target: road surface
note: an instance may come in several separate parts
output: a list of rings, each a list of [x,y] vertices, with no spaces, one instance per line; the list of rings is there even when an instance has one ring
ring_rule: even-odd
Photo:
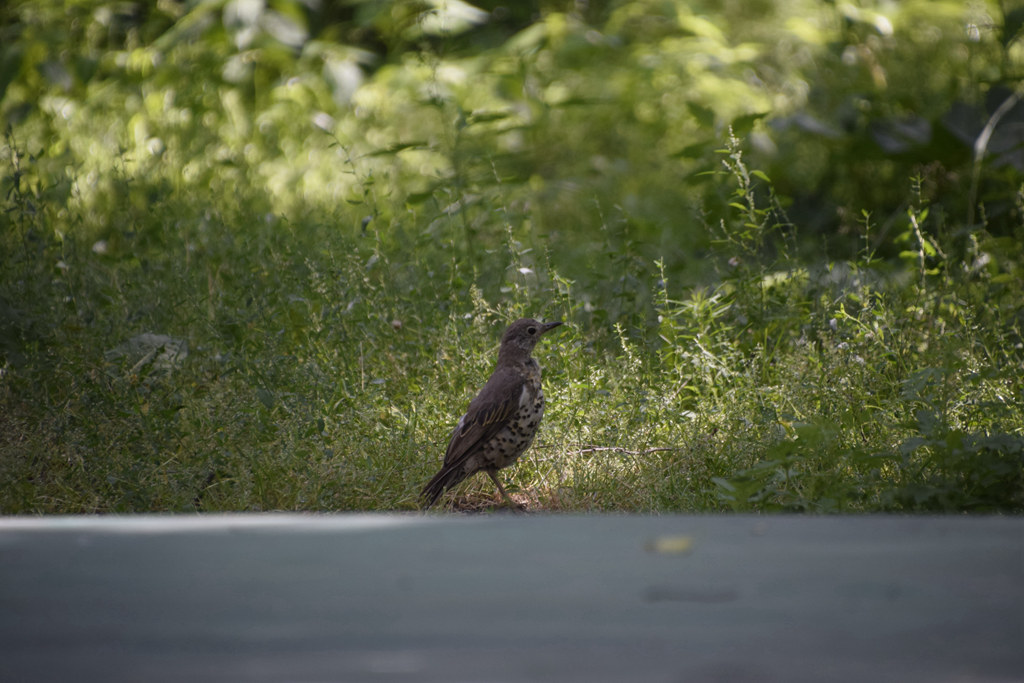
[[[1024,682],[1024,518],[942,517],[415,515],[265,515],[0,518],[0,682],[260,682],[409,681],[482,682],[723,681]]]

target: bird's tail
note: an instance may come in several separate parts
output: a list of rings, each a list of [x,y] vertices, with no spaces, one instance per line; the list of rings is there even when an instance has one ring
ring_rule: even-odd
[[[434,504],[444,491],[454,486],[463,480],[465,476],[460,465],[454,466],[445,466],[430,481],[423,489],[421,493],[425,503],[424,508],[429,508]]]

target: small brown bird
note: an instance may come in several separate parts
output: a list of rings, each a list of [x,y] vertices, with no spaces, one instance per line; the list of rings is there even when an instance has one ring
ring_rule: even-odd
[[[540,367],[530,354],[543,333],[563,324],[559,321],[544,323],[531,319],[520,319],[511,324],[503,335],[495,370],[483,388],[473,400],[453,431],[440,472],[423,488],[422,495],[428,509],[442,493],[478,471],[486,472],[508,503],[515,506],[496,476],[497,471],[514,463],[531,444],[538,429],[544,410]]]

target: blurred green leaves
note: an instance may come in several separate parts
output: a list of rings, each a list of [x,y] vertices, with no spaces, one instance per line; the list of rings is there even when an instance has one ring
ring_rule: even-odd
[[[578,11],[559,11],[546,2],[511,12],[454,0],[404,1],[363,0],[343,4],[248,0],[156,4],[86,0],[70,4],[45,0],[10,3],[2,15],[3,47],[0,51],[0,112],[28,149],[45,149],[56,166],[79,165],[85,178],[107,176],[117,167],[220,193],[239,183],[266,189],[268,206],[279,213],[331,206],[363,194],[353,179],[374,177],[389,187],[369,209],[387,222],[404,213],[407,199],[420,204],[432,188],[453,180],[463,194],[498,195],[507,206],[528,201],[536,226],[568,252],[567,263],[590,263],[596,245],[594,199],[604,213],[621,206],[643,243],[703,242],[701,227],[688,218],[719,199],[702,178],[719,167],[713,151],[729,131],[751,141],[751,156],[798,215],[837,243],[858,230],[842,218],[869,206],[875,211],[902,212],[900,181],[927,168],[926,192],[955,216],[972,214],[959,191],[981,119],[999,102],[982,104],[988,93],[1011,83],[1020,69],[1019,15],[992,2],[970,5],[944,0],[889,5],[803,2],[702,3],[631,0]],[[1017,213],[996,198],[1019,189],[996,164],[1024,167],[1019,157],[1002,155],[985,167],[976,198],[997,208],[987,213],[990,231],[1002,232]],[[79,200],[96,202],[110,187],[101,181],[81,184]],[[688,253],[661,248],[670,272],[688,264]],[[501,232],[471,230],[472,239],[500,243]],[[331,138],[340,140],[348,158],[340,160]],[[482,218],[467,214],[464,227]]]

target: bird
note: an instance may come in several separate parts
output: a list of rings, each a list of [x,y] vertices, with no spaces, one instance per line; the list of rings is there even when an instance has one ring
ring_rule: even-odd
[[[531,354],[540,337],[563,323],[559,321],[542,323],[530,318],[515,320],[504,332],[500,346],[496,366],[488,381],[472,401],[452,432],[441,469],[422,490],[421,495],[425,503],[424,509],[431,507],[444,492],[480,470],[488,475],[510,506],[517,507],[508,495],[497,476],[497,471],[513,464],[530,446],[537,432],[544,411],[545,401],[542,390],[540,366]]]

